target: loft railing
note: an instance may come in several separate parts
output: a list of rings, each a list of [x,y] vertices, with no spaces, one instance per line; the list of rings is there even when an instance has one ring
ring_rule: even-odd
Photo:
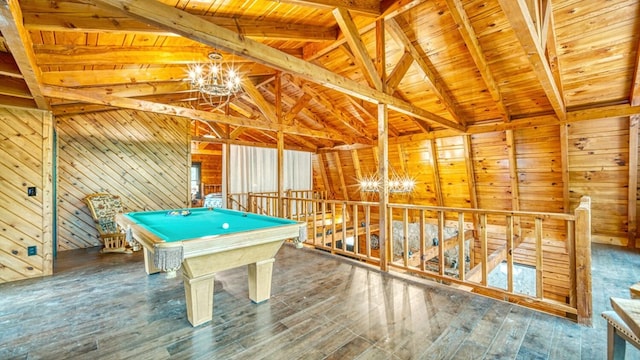
[[[584,196],[573,214],[436,207],[399,204],[388,204],[385,232],[379,231],[379,203],[282,197],[282,211],[277,195],[249,194],[249,211],[278,216],[280,210],[283,217],[306,222],[308,227],[306,245],[337,254],[361,260],[384,269],[411,273],[453,285],[471,291],[573,319],[583,324],[591,324],[591,277],[590,268],[591,250],[590,199]]]

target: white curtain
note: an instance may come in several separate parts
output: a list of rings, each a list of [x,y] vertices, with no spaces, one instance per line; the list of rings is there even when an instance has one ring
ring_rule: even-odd
[[[226,189],[227,193],[236,194],[245,194],[251,192],[277,192],[277,149],[230,145],[230,180],[229,189]],[[312,188],[311,164],[311,153],[307,152],[284,150],[284,190],[308,190]],[[241,198],[240,202],[246,205],[246,198]]]
[[[311,153],[301,151],[285,150],[284,155],[284,190],[312,190],[312,162]]]

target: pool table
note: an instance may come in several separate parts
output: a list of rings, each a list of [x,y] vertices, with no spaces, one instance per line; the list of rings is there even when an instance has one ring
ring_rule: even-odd
[[[165,271],[168,277],[175,276],[175,272],[181,268],[184,282],[188,320],[194,327],[212,320],[213,304],[214,276],[216,272],[248,264],[249,297],[255,304],[269,299],[271,291],[272,268],[275,256],[285,239],[298,238],[303,242],[306,237],[306,223],[291,220],[225,209],[192,208],[172,210],[133,212],[116,215],[116,221],[131,236],[143,246],[145,271],[149,274]]]

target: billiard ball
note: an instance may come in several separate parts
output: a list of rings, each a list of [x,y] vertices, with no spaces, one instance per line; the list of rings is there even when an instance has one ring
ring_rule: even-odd
[[[223,223],[222,226],[223,229],[227,229],[229,228],[229,224],[227,223]]]

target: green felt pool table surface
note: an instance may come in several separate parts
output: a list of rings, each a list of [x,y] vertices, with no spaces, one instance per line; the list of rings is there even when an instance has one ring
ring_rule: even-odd
[[[125,214],[126,217],[155,234],[159,238],[167,242],[182,241],[200,238],[207,236],[223,235],[240,232],[292,224],[296,224],[296,221],[225,209],[191,208],[193,209],[180,209],[172,211],[168,210],[140,212],[133,212]],[[178,213],[189,210],[189,215],[183,216]],[[224,223],[228,224],[228,228],[223,228]],[[179,215],[170,215],[174,212]]]

